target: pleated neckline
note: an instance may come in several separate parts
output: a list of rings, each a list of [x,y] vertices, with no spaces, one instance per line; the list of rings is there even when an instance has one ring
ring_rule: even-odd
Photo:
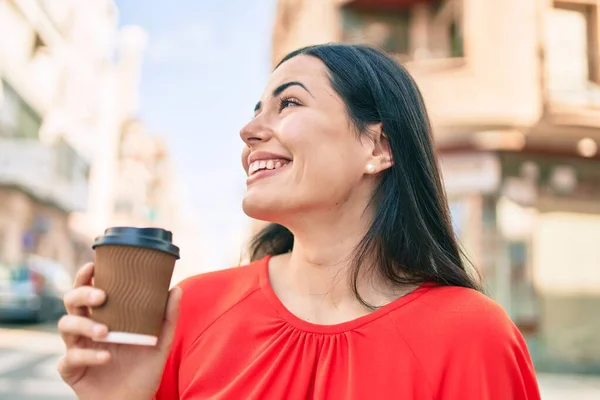
[[[259,277],[261,290],[278,313],[288,324],[300,330],[311,333],[320,334],[338,334],[351,331],[378,319],[407,304],[416,299],[436,285],[430,283],[426,283],[421,285],[411,292],[377,309],[370,313],[352,320],[340,323],[328,325],[317,324],[301,319],[290,311],[281,301],[273,289],[270,281],[269,272],[269,262],[273,256],[267,256],[260,261],[259,270]]]

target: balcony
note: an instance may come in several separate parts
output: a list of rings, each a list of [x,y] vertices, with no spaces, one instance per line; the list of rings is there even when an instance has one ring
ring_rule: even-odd
[[[412,60],[403,63],[416,81],[423,95],[431,118],[438,131],[450,128],[485,126],[517,126],[534,124],[541,116],[541,94],[536,79],[527,79],[528,76],[536,77],[533,65],[515,71],[515,68],[500,64],[494,65],[490,59],[489,67],[475,65],[472,60],[457,58],[446,58],[444,59],[432,59]],[[526,60],[519,60],[519,64],[526,64]]]
[[[594,128],[600,127],[600,87],[590,81],[585,87],[578,88],[574,86],[562,89],[558,89],[548,88],[548,97],[547,112],[545,118],[547,122],[560,126],[574,126]]]
[[[560,126],[600,127],[600,67],[597,55],[598,49],[598,40],[595,33],[598,28],[597,13],[592,5],[562,6],[558,4],[548,10],[546,21],[547,29],[545,33],[545,62],[544,66],[547,110],[546,115],[547,122]]]
[[[500,2],[458,1],[447,0],[437,8],[426,6],[413,7],[409,26],[410,44],[408,51],[395,53],[398,61],[403,64],[415,79],[423,95],[436,132],[439,145],[454,139],[454,132],[467,133],[471,131],[504,129],[535,124],[542,114],[542,94],[539,59],[536,50],[539,34],[537,30],[535,2],[523,2],[519,0],[509,0]],[[511,29],[506,29],[506,19],[511,16]],[[463,12],[462,6],[468,7],[468,12]],[[478,36],[472,32],[487,32]]]
[[[40,201],[49,203],[67,212],[79,211],[85,209],[87,205],[88,173],[88,165],[65,141],[59,141],[51,146],[45,145],[34,139],[10,138],[0,138],[0,185],[14,186],[28,193]]]
[[[500,2],[484,6],[477,2],[469,2],[469,12],[465,14],[462,9],[464,2],[456,0],[447,0],[433,3],[426,1],[356,1],[348,1],[341,9],[343,41],[351,43],[367,43],[395,55],[396,59],[413,75],[422,92],[437,133],[476,126],[494,127],[535,123],[541,112],[538,63],[535,52],[536,36],[534,4],[521,5],[520,1]],[[516,13],[514,27],[506,31],[506,19],[498,19],[493,16],[514,12],[519,6],[525,7],[524,13]],[[487,32],[487,35],[469,35],[464,32]],[[392,4],[397,6],[393,9],[383,9]]]
[[[393,10],[404,9],[409,8],[418,4],[429,3],[433,3],[433,0],[346,0],[344,5],[351,8],[358,9],[374,11],[388,11]]]

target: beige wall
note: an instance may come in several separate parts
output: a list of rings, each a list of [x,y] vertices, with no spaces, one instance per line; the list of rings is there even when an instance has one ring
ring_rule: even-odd
[[[432,118],[436,125],[511,124],[532,124],[540,117],[541,105],[540,79],[537,46],[538,37],[536,1],[526,0],[509,0],[497,1],[463,0],[463,13],[465,58],[461,60],[455,59],[436,59],[411,62],[406,65],[417,81],[423,93]]]
[[[537,355],[538,362],[548,369],[578,372],[600,373],[600,318],[597,318],[600,307],[600,294],[593,295],[589,294],[577,294],[543,293],[540,297],[540,333],[539,341],[541,345],[542,352]]]
[[[434,122],[443,129],[445,125],[499,124],[526,125],[535,123],[540,118],[541,106],[540,72],[537,47],[540,36],[538,20],[540,15],[536,0],[506,0],[493,2],[476,0],[463,0],[463,14],[465,59],[430,59],[407,62],[406,66],[416,79],[422,91]],[[273,59],[278,60],[289,51],[305,45],[340,40],[340,14],[334,1],[298,0],[280,0],[274,32],[273,47]],[[414,32],[423,32],[424,24],[435,26],[431,18],[424,15],[422,8],[415,8],[414,12],[420,16],[410,29]]]
[[[68,225],[68,214],[53,207],[39,203],[19,190],[4,188],[0,188],[0,242],[0,261],[11,264],[21,261],[27,252],[23,245],[23,238],[26,232],[30,231],[36,216],[45,218],[52,227],[48,233],[41,235],[33,252],[40,256],[56,260],[71,270],[75,268],[76,257]]]
[[[276,65],[286,54],[294,50],[305,46],[330,42],[339,41],[341,36],[338,7],[335,1],[321,0],[278,0],[274,26],[272,50],[272,64]]]
[[[600,205],[597,201],[577,202],[570,200],[568,206],[572,211],[543,212],[539,214],[533,239],[533,253],[534,279],[540,300],[541,339],[545,349],[544,360],[547,365],[562,364],[569,364],[574,368],[595,368],[600,370],[600,320],[598,312],[600,308],[600,231]],[[546,200],[544,208],[550,208],[558,202]],[[562,203],[563,209],[566,204],[563,199]]]
[[[550,213],[540,213],[536,226],[534,255],[535,279],[541,291],[568,295],[573,293],[595,295],[600,295],[600,214],[589,214],[570,212],[552,212]]]

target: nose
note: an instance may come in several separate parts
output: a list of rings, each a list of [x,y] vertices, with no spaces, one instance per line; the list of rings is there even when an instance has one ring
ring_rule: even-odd
[[[250,146],[257,143],[269,140],[272,136],[272,132],[270,128],[262,121],[260,117],[256,117],[245,125],[240,131],[240,136],[247,146]]]

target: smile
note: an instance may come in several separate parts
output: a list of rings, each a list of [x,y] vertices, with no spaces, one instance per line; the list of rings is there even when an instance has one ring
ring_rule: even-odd
[[[279,159],[270,159],[268,160],[258,160],[253,162],[249,164],[248,171],[248,176],[251,176],[262,171],[269,170],[276,170],[281,168],[285,166],[291,162],[289,160]]]

